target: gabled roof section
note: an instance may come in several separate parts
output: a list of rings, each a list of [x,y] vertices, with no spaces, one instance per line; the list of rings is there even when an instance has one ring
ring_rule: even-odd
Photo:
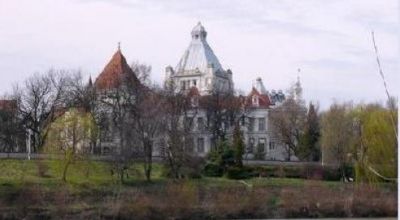
[[[269,96],[265,94],[261,94],[255,87],[253,87],[251,92],[250,93],[247,97],[246,102],[246,106],[249,107],[253,107],[268,108],[272,104],[270,98],[269,100]],[[257,103],[256,105],[253,101],[253,98],[257,98]]]
[[[209,45],[206,40],[207,33],[201,23],[199,22],[193,29],[191,33],[192,40],[189,46],[183,55],[175,69],[176,74],[181,74],[190,71],[195,71],[197,70],[203,73],[208,72],[208,68],[212,67],[216,71],[224,71],[218,59]]]
[[[119,47],[117,51],[112,58],[97,78],[94,84],[96,89],[103,90],[115,89],[122,85],[122,82],[130,77],[133,77],[133,81],[139,82],[135,74],[128,64]]]

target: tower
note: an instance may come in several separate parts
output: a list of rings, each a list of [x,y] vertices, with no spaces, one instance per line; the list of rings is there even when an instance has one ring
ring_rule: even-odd
[[[188,91],[191,87],[196,87],[202,95],[210,94],[211,92],[216,90],[225,92],[229,92],[233,91],[233,87],[232,74],[231,70],[224,70],[218,59],[207,42],[207,33],[203,25],[199,22],[191,31],[191,42],[174,70],[170,65],[166,69],[166,82],[173,82],[175,86],[178,90]]]

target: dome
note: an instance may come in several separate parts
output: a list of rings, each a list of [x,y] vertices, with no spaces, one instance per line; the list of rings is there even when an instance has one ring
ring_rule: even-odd
[[[206,40],[207,33],[203,25],[199,22],[192,30],[191,34],[192,36],[192,40],[189,46],[186,50],[175,69],[175,73],[180,74],[184,74],[185,72],[198,71],[202,73],[207,73],[209,70],[209,68],[212,68],[214,72],[219,71],[224,71],[218,59],[209,45]]]

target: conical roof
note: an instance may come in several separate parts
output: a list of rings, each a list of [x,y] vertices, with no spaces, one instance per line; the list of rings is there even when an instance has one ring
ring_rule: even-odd
[[[259,76],[253,83],[253,88],[255,88],[259,93],[264,95],[268,94],[267,90],[266,90],[261,78]]]
[[[183,74],[188,71],[198,70],[203,73],[208,72],[208,67],[213,67],[214,71],[224,71],[218,59],[209,45],[206,40],[207,34],[203,25],[199,22],[193,29],[191,33],[192,41],[177,65],[175,71],[178,74]]]
[[[126,79],[129,77],[133,77],[134,81],[138,81],[138,80],[135,74],[127,63],[127,62],[120,49],[117,50],[117,51],[101,73],[97,78],[94,84],[96,89],[104,90],[105,89],[113,89],[119,87],[124,79]]]

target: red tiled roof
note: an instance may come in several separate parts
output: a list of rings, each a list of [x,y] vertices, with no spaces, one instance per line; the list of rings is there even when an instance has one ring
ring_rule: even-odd
[[[251,92],[250,93],[247,97],[246,104],[246,106],[255,107],[268,107],[272,104],[270,99],[269,99],[268,95],[260,94],[258,90],[253,87]],[[253,105],[252,100],[253,95],[258,97],[258,106]]]
[[[133,77],[134,81],[138,82],[138,80],[135,74],[132,70],[127,63],[125,58],[119,49],[118,50],[115,54],[114,54],[112,58],[101,73],[97,78],[94,84],[96,89],[104,90],[118,88],[121,84],[122,81],[128,77]]]
[[[15,100],[0,100],[0,110],[16,110],[17,106],[17,101]]]

